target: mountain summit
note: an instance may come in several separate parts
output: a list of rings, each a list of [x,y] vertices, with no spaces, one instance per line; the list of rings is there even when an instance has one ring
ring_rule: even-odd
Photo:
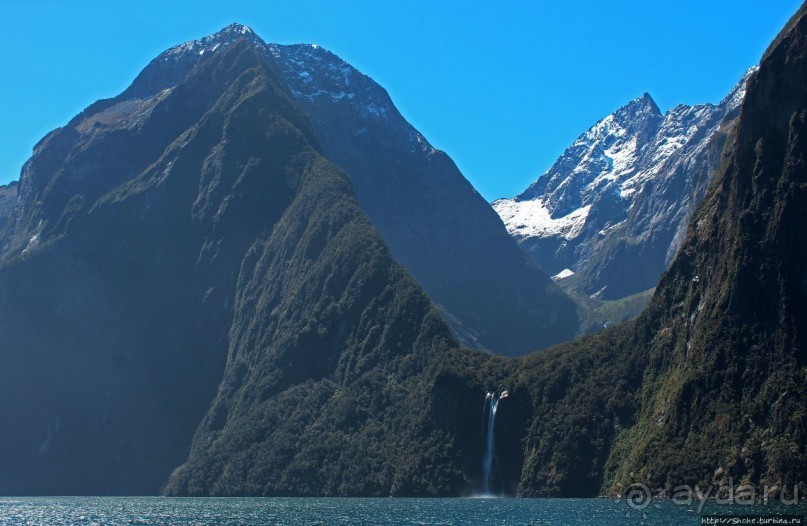
[[[234,24],[213,35],[174,47],[156,57],[121,96],[125,98],[151,96],[167,89],[212,54],[242,39],[275,65],[276,71],[290,96],[309,120],[315,139],[325,156],[345,170],[360,204],[380,232],[394,257],[407,268],[443,313],[463,345],[515,356],[572,338],[579,328],[574,304],[517,246],[492,210],[444,152],[436,149],[401,116],[386,91],[369,77],[320,46],[267,44],[247,27]]]
[[[720,104],[680,105],[662,114],[653,99],[646,93],[600,121],[577,139],[546,173],[515,198],[496,201],[493,205],[510,232],[547,272],[572,283],[572,288],[601,299],[617,299],[652,288],[679,248],[691,213],[702,197],[712,173],[716,170],[727,131],[738,111],[752,67]]]

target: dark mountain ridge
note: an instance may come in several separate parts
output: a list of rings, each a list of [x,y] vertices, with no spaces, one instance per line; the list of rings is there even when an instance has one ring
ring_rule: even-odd
[[[271,62],[286,91],[309,120],[314,138],[325,156],[346,171],[362,208],[383,236],[394,257],[406,267],[442,311],[458,338],[467,346],[507,355],[518,355],[572,338],[579,329],[574,303],[514,243],[495,214],[445,153],[436,149],[402,117],[384,89],[368,77],[320,46],[267,44],[248,27],[233,23],[219,33],[169,49],[153,60],[119,98],[126,100],[154,95],[171,86],[205,58],[242,38]]]
[[[251,370],[238,364],[246,352],[273,362],[260,370],[261,392],[251,392],[262,401],[306,381],[348,382],[378,361],[452,345],[453,339],[425,296],[389,255],[381,239],[356,204],[346,177],[318,153],[308,124],[275,76],[275,66],[244,40],[237,40],[221,52],[192,67],[176,85],[132,100],[126,95],[94,105],[40,143],[21,177],[21,201],[0,272],[0,340],[6,365],[2,370],[2,418],[16,424],[1,433],[0,486],[4,494],[154,494],[186,456],[193,433],[213,400],[224,371],[242,381]]]
[[[464,345],[507,355],[519,355],[573,338],[579,328],[574,304],[515,244],[490,206],[463,176],[449,156],[434,147],[401,116],[384,89],[367,76],[319,46],[272,46],[294,99],[309,118],[325,156],[346,170],[361,206],[379,230],[394,257],[407,268],[436,303]]]

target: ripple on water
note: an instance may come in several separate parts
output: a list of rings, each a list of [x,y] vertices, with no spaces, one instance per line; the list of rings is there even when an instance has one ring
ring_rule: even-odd
[[[632,510],[625,502],[608,499],[518,499],[496,498],[435,499],[205,498],[98,498],[94,497],[40,498],[0,498],[0,526],[34,525],[77,526],[131,526],[135,525],[172,526],[250,526],[255,524],[285,526],[365,526],[382,524],[392,526],[441,526],[492,525],[533,526],[543,525],[570,526],[578,525],[621,526],[637,524],[665,526],[700,525],[700,513],[692,507],[678,506],[668,501],[655,501],[643,510]],[[706,509],[710,513],[788,513],[805,515],[805,507],[792,508],[732,508],[712,506]]]

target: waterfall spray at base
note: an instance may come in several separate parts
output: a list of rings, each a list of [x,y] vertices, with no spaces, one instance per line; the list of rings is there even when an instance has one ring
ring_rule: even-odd
[[[483,494],[487,495],[491,495],[491,479],[493,463],[495,455],[495,419],[499,403],[501,399],[507,398],[509,394],[507,390],[503,390],[501,393],[494,391],[486,393],[485,402],[483,406],[483,426],[486,436],[486,445],[485,452],[482,463],[482,484]]]

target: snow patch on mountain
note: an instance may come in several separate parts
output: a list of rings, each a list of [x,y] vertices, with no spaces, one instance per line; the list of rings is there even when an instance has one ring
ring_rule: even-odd
[[[335,103],[332,107],[350,117],[359,116],[361,120],[354,128],[354,135],[362,135],[380,127],[392,126],[401,130],[406,137],[412,151],[421,151],[431,156],[438,151],[401,116],[387,92],[368,76],[321,46],[304,44],[288,45],[268,44],[267,50],[279,65],[294,98],[306,110],[320,106],[326,98],[328,103]]]
[[[250,27],[241,24],[233,23],[216,33],[197,40],[189,41],[169,49],[160,55],[158,58],[166,59],[170,57],[178,57],[190,53],[200,55],[213,52],[219,49],[227,46],[242,38],[247,38],[262,46],[266,45],[254,32]]]
[[[561,280],[576,274],[570,269],[567,268],[552,277],[552,279],[556,280]]]
[[[510,233],[518,238],[526,238],[536,236],[560,236],[567,239],[571,239],[577,236],[584,225],[590,209],[591,205],[584,206],[560,218],[553,218],[549,207],[540,199],[521,202],[510,200],[503,200],[495,202],[493,206],[502,218]]]

